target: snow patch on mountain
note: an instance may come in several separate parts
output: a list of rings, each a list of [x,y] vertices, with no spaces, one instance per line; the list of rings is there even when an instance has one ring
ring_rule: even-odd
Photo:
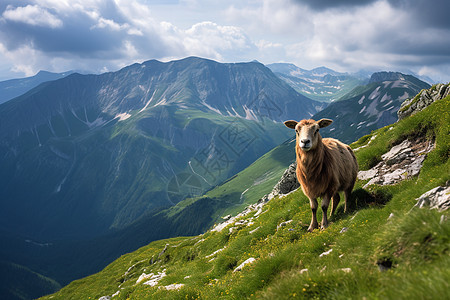
[[[358,104],[360,104],[360,106],[363,102],[365,98],[365,95],[363,95],[359,101],[358,99]]]
[[[379,89],[380,91],[380,86],[379,86],[369,95],[369,99],[372,100],[379,96],[380,94]]]
[[[131,117],[131,114],[127,113],[122,113],[117,115],[113,118],[116,119],[118,118],[119,120],[117,121],[122,121],[126,120]]]
[[[221,115],[222,115],[222,113],[219,109],[215,108],[205,102],[205,101],[201,101],[203,102],[201,103],[209,109]]]

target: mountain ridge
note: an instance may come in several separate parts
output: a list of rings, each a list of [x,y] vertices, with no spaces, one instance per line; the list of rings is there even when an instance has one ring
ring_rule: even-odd
[[[344,213],[342,205],[338,207],[337,213],[327,230],[316,230],[312,233],[306,232],[310,215],[309,200],[298,190],[279,198],[275,197],[264,205],[254,204],[247,211],[224,226],[195,237],[181,237],[154,242],[132,253],[123,256],[99,273],[73,283],[54,294],[42,299],[59,299],[87,297],[135,297],[141,299],[166,298],[266,298],[343,298],[366,297],[371,298],[424,297],[439,298],[445,295],[448,285],[445,281],[450,260],[446,254],[449,237],[448,212],[413,208],[418,197],[434,187],[448,183],[449,174],[443,171],[448,169],[449,128],[448,119],[450,98],[436,101],[425,109],[392,125],[377,130],[352,144],[362,170],[368,170],[378,162],[382,154],[405,140],[415,141],[422,138],[436,142],[436,147],[427,155],[419,175],[394,185],[362,187],[368,180],[358,180],[352,196],[354,205],[349,212]],[[429,242],[430,234],[434,243]]]

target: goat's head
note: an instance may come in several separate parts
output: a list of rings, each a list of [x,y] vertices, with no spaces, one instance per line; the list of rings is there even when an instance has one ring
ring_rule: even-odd
[[[306,152],[310,150],[315,149],[317,145],[321,138],[319,131],[319,129],[329,126],[333,121],[329,119],[323,119],[316,121],[311,119],[307,120],[303,120],[299,122],[291,120],[283,122],[288,128],[295,129],[296,133],[296,138],[298,146],[304,151]]]

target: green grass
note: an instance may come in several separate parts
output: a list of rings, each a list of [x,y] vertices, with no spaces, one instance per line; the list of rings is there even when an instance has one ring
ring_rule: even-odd
[[[261,197],[270,192],[281,177],[287,166],[295,160],[295,155],[293,151],[293,143],[285,142],[264,155],[245,169],[229,179],[222,184],[215,187],[201,196],[196,198],[189,198],[180,202],[175,206],[167,210],[166,214],[170,217],[181,211],[188,206],[194,203],[200,199],[208,198],[208,200],[217,202],[219,207],[211,218],[216,221],[221,221],[220,217],[230,214],[235,215],[243,210],[247,206],[258,201]]]
[[[372,136],[377,137],[366,147],[355,152],[362,170],[368,168],[383,153],[406,137],[413,138],[422,135],[436,141],[436,147],[428,156],[419,176],[392,186],[361,188],[365,182],[357,181],[352,197],[356,202],[346,214],[341,203],[326,230],[306,231],[310,220],[309,202],[300,190],[281,198],[276,198],[267,203],[258,217],[251,213],[241,219],[247,223],[240,225],[231,225],[220,232],[209,231],[199,236],[177,238],[154,242],[132,253],[124,255],[99,273],[74,282],[53,295],[51,299],[97,299],[102,296],[120,292],[114,299],[287,299],[442,299],[448,295],[450,274],[450,213],[433,210],[414,208],[415,199],[425,192],[449,180],[450,163],[448,159],[450,141],[449,102],[449,98],[436,102],[420,113],[372,133],[352,145],[354,147],[367,144]],[[135,283],[142,273],[156,273],[164,270],[167,274],[156,287]],[[239,272],[233,272],[234,268],[250,257],[256,258],[256,262],[246,266]],[[161,287],[175,283],[186,284],[179,291],[168,291]],[[280,222],[294,220],[283,227],[277,228]],[[380,271],[379,264],[391,266],[384,271]],[[167,243],[169,245],[163,254],[159,255]],[[319,255],[332,249],[328,255]],[[224,249],[212,256],[219,249]]]

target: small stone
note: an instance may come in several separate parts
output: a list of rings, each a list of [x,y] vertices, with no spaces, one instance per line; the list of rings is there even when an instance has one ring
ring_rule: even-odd
[[[308,269],[305,268],[305,269],[300,270],[300,274],[302,274],[309,271],[308,270]]]
[[[119,295],[120,294],[120,290],[118,291],[111,296],[111,297],[115,297]]]
[[[260,226],[248,232],[251,234],[252,234],[258,230],[259,228],[260,230]]]
[[[232,217],[229,213],[229,215],[227,215],[223,217],[221,218],[226,221],[230,219]]]
[[[319,255],[319,257],[322,257],[330,254],[333,250],[334,249],[328,249],[330,250],[326,251]]]
[[[340,270],[346,273],[350,273],[352,271],[351,268],[341,268]]]
[[[177,290],[181,289],[184,285],[185,284],[170,284],[170,285],[162,287],[159,288],[165,288],[167,290]]]
[[[343,227],[340,231],[340,233],[343,233],[347,231],[348,229],[348,227]]]
[[[237,272],[242,270],[244,267],[245,266],[252,263],[256,261],[256,259],[252,257],[246,260],[237,267],[235,268],[233,272]]]
[[[293,221],[294,220],[289,220],[287,221],[282,222],[277,226],[277,230],[280,229],[280,228],[285,226]]]

